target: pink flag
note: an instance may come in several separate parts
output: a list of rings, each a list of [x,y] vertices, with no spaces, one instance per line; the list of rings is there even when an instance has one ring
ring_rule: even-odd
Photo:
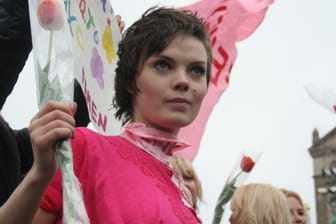
[[[199,16],[203,18],[207,21],[212,43],[214,61],[212,67],[212,75],[207,94],[204,100],[199,114],[193,123],[182,129],[179,134],[181,138],[192,144],[192,146],[178,152],[177,153],[191,160],[196,157],[204,130],[208,119],[215,105],[218,101],[221,95],[226,89],[229,83],[230,72],[237,56],[236,42],[243,40],[253,33],[262,21],[269,5],[275,0],[203,0],[181,8],[198,12]]]

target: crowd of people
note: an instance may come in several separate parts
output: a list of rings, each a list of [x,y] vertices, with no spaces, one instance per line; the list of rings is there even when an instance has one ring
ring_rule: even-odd
[[[85,207],[91,223],[203,223],[198,215],[199,203],[203,200],[201,183],[190,161],[182,157],[173,155],[175,151],[183,148],[188,145],[177,137],[179,130],[193,121],[198,113],[210,80],[212,57],[211,44],[205,22],[194,13],[166,7],[153,7],[148,10],[124,32],[119,47],[115,83],[115,97],[112,105],[117,109],[116,116],[124,124],[124,132],[118,136],[103,136],[87,128],[89,121],[85,100],[79,84],[75,81],[74,101],[71,105],[49,100],[32,119],[28,128],[14,131],[0,115],[0,179],[0,223],[62,223],[63,214],[62,177],[55,161],[54,148],[57,141],[68,138],[71,142],[74,164],[74,171],[82,187]],[[263,224],[308,223],[308,218],[301,199],[297,193],[260,183],[243,185],[237,189],[232,198],[230,223]],[[29,25],[28,2],[20,0],[2,0],[0,6],[8,19],[4,22],[0,19],[0,57],[1,61],[0,98],[0,110],[11,92],[32,48]],[[124,30],[124,23],[118,15],[119,29]]]

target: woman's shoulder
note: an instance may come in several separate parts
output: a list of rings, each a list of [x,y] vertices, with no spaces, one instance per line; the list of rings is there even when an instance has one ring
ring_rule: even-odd
[[[112,143],[117,144],[123,141],[122,137],[118,135],[104,135],[94,130],[87,128],[80,127],[75,129],[75,135],[73,139],[72,140],[72,145],[76,145],[76,147],[84,148],[87,147],[91,148],[92,146],[96,145],[103,146],[106,144],[110,144]]]

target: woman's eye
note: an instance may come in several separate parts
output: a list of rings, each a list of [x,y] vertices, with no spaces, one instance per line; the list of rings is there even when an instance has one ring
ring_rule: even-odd
[[[169,68],[170,67],[168,62],[164,61],[160,61],[162,60],[158,61],[155,63],[155,68],[159,70],[168,70]]]
[[[298,215],[301,216],[305,215],[305,214],[304,210],[298,210]]]
[[[205,69],[202,67],[195,67],[191,69],[191,73],[196,76],[201,76],[205,74]]]
[[[193,176],[183,175],[183,178],[185,181],[189,181],[194,179]]]

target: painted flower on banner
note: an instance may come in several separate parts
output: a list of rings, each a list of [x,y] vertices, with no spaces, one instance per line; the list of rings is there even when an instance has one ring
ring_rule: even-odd
[[[97,48],[93,48],[92,50],[92,54],[90,63],[91,73],[93,77],[94,78],[96,79],[100,88],[100,89],[104,89],[104,76],[103,78],[104,70],[104,66],[103,61],[101,57],[98,52]]]
[[[44,29],[49,30],[58,30],[62,28],[64,24],[65,18],[65,16],[59,1],[55,0],[41,0],[38,5],[37,8],[37,16],[39,23]]]
[[[247,177],[242,175],[243,173],[248,174],[250,173],[255,165],[255,161],[252,157],[245,155],[244,154],[242,158],[240,161],[239,171],[238,172],[234,170],[234,172],[230,176],[226,182],[226,183],[219,197],[218,198],[217,203],[215,208],[215,212],[212,224],[219,224],[221,221],[224,211],[224,206],[229,202],[232,197],[234,192],[244,181]],[[246,178],[243,180],[241,179]]]

